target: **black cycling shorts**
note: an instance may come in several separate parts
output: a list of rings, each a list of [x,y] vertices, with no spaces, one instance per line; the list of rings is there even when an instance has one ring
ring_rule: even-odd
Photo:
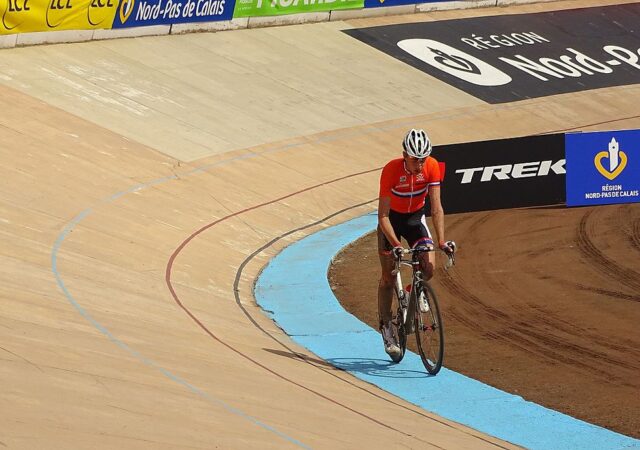
[[[411,248],[424,244],[433,244],[432,236],[428,227],[423,208],[413,213],[401,213],[391,210],[389,214],[390,221],[396,235],[399,239],[404,238]],[[389,252],[392,248],[392,246],[378,225],[378,247],[379,251]]]

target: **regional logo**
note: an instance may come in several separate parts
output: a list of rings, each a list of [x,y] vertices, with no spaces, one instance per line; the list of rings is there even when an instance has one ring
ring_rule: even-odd
[[[628,160],[626,153],[619,149],[619,144],[613,137],[609,143],[608,151],[602,151],[596,154],[594,160],[594,164],[599,173],[609,180],[613,180],[620,175],[625,168]],[[603,164],[603,159],[608,159],[608,169]]]
[[[621,130],[614,132],[590,132],[570,133],[565,135],[565,152],[567,160],[566,196],[568,206],[570,206],[640,202],[640,145],[640,130]]]
[[[132,12],[134,8],[135,4],[135,0],[122,0],[120,5],[119,12],[119,19],[120,17],[121,24],[125,24]]]
[[[501,86],[511,82],[512,78],[501,70],[475,57],[443,43],[428,39],[405,39],[397,43],[398,47],[420,60],[448,74],[473,84],[481,86]]]

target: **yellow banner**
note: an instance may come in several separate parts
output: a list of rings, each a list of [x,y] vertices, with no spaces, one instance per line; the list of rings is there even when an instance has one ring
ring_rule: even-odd
[[[0,34],[8,34],[64,30],[85,30],[111,28],[118,4],[118,0],[0,0],[0,9],[2,16],[0,23]]]

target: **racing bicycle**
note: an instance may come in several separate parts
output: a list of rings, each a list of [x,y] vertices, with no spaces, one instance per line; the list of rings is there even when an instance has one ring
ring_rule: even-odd
[[[398,305],[397,313],[394,319],[394,324],[398,334],[398,340],[401,351],[400,355],[393,360],[397,363],[401,361],[406,351],[407,337],[415,333],[418,351],[428,373],[435,376],[441,368],[444,354],[444,332],[442,320],[436,295],[431,285],[423,279],[423,275],[419,262],[421,254],[436,251],[434,246],[419,246],[411,249],[402,249],[402,253],[395,255],[395,267],[392,274],[395,278],[394,289]],[[402,265],[412,267],[412,281],[405,289],[402,281],[401,270]],[[443,251],[448,258],[446,269],[455,264],[455,244],[452,240],[448,242],[453,251],[450,255]],[[405,259],[402,255],[411,255],[411,259]]]

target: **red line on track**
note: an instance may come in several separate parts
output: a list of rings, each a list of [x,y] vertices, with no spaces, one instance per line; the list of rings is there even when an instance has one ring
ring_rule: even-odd
[[[280,374],[238,350],[220,339],[205,326],[181,301],[176,293],[171,281],[171,275],[173,264],[179,254],[194,238],[208,229],[222,222],[245,213],[283,200],[308,191],[346,179],[365,174],[374,172],[382,169],[381,167],[344,176],[294,192],[273,200],[249,207],[223,217],[204,226],[192,234],[186,239],[174,250],[167,263],[165,277],[168,288],[176,304],[204,331],[212,338],[232,351],[279,378],[291,383],[318,396],[357,414],[370,420],[382,426],[409,436],[410,435],[381,422],[365,414],[351,408]],[[638,117],[640,116],[630,116],[632,117],[611,120],[594,124],[584,125],[581,127],[599,125]],[[561,130],[557,130],[554,132],[561,132],[579,129],[580,126]]]
[[[167,264],[165,277],[168,288],[175,302],[202,330],[219,343],[235,353],[279,378],[295,385],[341,407],[368,419],[381,426],[406,434],[374,418],[356,410],[325,395],[284,376],[223,341],[207,328],[181,301],[176,293],[171,281],[171,275],[173,264],[178,255],[186,246],[190,242],[197,236],[212,227],[222,222],[245,213],[283,200],[308,191],[346,179],[361,175],[378,171],[382,168],[373,169],[352,174],[341,177],[294,192],[273,200],[256,205],[228,215],[206,225],[201,228],[192,234],[180,244],[172,254]]]

